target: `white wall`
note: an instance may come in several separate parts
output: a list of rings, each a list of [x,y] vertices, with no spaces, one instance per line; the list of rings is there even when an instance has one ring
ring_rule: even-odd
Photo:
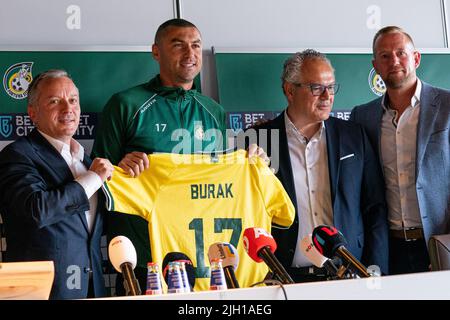
[[[443,39],[440,0],[430,0],[426,1],[416,0],[317,0],[313,1],[291,0],[183,0],[182,4],[182,13],[185,18],[197,24],[203,34],[205,47],[215,46],[228,47],[265,47],[270,48],[291,47],[370,47],[372,38],[376,31],[382,26],[393,24],[399,25],[408,31],[420,47],[443,47]]]
[[[157,27],[164,21],[174,17],[172,0],[21,0],[0,0],[0,44],[5,45],[130,45],[144,46],[152,44]]]
[[[431,0],[427,1],[415,0],[343,0],[339,1],[327,0],[318,0],[312,1],[296,0],[182,0],[182,16],[197,25],[202,33],[205,48],[215,47],[256,48],[272,49],[279,48],[371,48],[373,36],[380,27],[393,24],[403,27],[413,38],[417,47],[426,48],[444,48],[444,34],[443,30],[441,0]],[[215,71],[213,57],[208,51],[205,57],[207,66],[202,72],[202,85],[204,92],[217,99],[217,87]]]

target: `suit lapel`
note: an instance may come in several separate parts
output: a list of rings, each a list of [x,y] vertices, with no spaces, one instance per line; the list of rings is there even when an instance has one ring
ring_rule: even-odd
[[[281,173],[284,177],[286,184],[288,194],[295,206],[297,212],[297,195],[295,194],[294,175],[292,171],[291,159],[289,153],[289,147],[287,139],[286,130],[286,125],[284,122],[284,111],[282,114],[280,130],[280,169]]]
[[[418,176],[418,172],[421,166],[426,147],[433,131],[436,118],[439,113],[440,105],[437,104],[436,94],[430,86],[423,82],[420,103],[419,119],[417,132],[416,157],[416,177]]]
[[[79,215],[85,229],[88,234],[89,234],[89,230],[87,220],[86,215],[83,211],[83,213]],[[84,156],[83,163],[87,170],[90,166],[92,162],[90,158],[85,153]],[[97,220],[97,215],[94,220],[94,226],[92,226],[92,234],[94,229],[96,220]]]
[[[34,130],[30,133],[29,137],[35,150],[36,150],[36,154],[40,157],[42,161],[46,163],[48,167],[53,173],[59,177],[61,182],[66,181],[70,176],[73,180],[73,176],[66,162],[54,147],[36,130]]]
[[[374,117],[375,121],[373,121],[375,136],[376,142],[374,146],[374,148],[376,148],[375,152],[377,153],[380,166],[383,167],[381,153],[381,127],[382,123],[383,111],[382,103],[383,99],[381,98],[382,99],[378,99],[376,105],[374,109]]]
[[[63,183],[74,179],[73,175],[69,167],[66,162],[58,152],[37,130],[33,130],[29,136],[37,155],[48,165],[49,170],[52,170],[55,175],[59,177],[59,182]],[[85,212],[78,214],[86,231],[89,235],[87,222]],[[85,155],[83,162],[88,168],[91,162],[89,158]]]
[[[298,211],[297,208],[296,196],[291,163],[290,159],[289,150],[286,132],[286,128],[284,119],[285,115],[285,110],[275,119],[273,124],[275,129],[279,129],[280,138],[279,147],[280,163],[279,167],[279,171],[277,174],[281,181],[284,181],[286,190],[289,196],[295,207],[296,212]],[[271,153],[273,149],[273,145],[271,151]]]
[[[334,206],[337,184],[338,184],[340,163],[340,152],[341,138],[338,130],[336,130],[334,119],[330,117],[329,119],[325,121],[325,131],[327,144],[328,162],[328,167],[330,179],[330,185],[332,201],[332,205]]]

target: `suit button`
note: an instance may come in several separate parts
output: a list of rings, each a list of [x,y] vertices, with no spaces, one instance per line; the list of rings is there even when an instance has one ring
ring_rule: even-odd
[[[89,273],[92,272],[91,268],[87,267],[85,267],[84,270],[85,273]]]
[[[294,253],[294,249],[289,249],[289,251],[290,253]]]

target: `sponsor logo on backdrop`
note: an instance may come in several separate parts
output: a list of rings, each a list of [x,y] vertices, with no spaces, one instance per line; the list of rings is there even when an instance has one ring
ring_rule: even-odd
[[[21,62],[13,65],[8,68],[4,74],[3,79],[3,85],[4,89],[9,96],[15,99],[22,99],[27,98],[28,88],[33,78],[32,75],[32,70],[33,62]]]
[[[281,113],[278,111],[265,111],[261,112],[228,112],[228,126],[233,132],[236,136],[240,132],[258,123],[258,122],[265,121],[273,119]],[[339,110],[330,112],[330,116],[345,120],[349,119],[351,111],[349,110]]]
[[[233,130],[234,134],[238,134],[239,132],[248,128],[254,125],[260,121],[266,120],[270,120],[276,117],[281,112],[265,111],[261,112],[228,112],[228,128]]]
[[[5,116],[0,116],[0,134],[5,138],[9,138],[11,135],[13,130],[12,121],[12,116],[8,115],[3,115]]]
[[[240,114],[231,114],[230,112],[229,117],[229,128],[230,128],[235,132],[233,133],[237,133],[242,130],[243,130],[242,115]]]
[[[380,75],[377,74],[374,68],[372,68],[369,73],[368,79],[369,85],[373,93],[377,95],[378,96],[382,96],[386,91],[386,86]]]
[[[330,116],[333,117],[344,120],[348,120],[350,118],[351,110],[340,110],[338,111],[334,111],[330,112]]]
[[[20,137],[28,135],[34,128],[34,124],[28,114],[24,113],[17,113],[13,114],[6,114],[0,115],[0,141],[5,141],[14,140]],[[95,138],[95,129],[98,119],[98,114],[93,112],[89,112],[87,113],[82,113],[80,117],[80,122],[74,137],[75,139],[90,140]]]

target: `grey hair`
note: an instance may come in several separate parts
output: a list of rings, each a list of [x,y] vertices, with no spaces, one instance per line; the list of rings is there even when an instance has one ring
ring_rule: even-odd
[[[301,52],[297,52],[291,56],[284,62],[283,71],[281,77],[283,92],[284,90],[284,83],[286,82],[293,83],[297,82],[300,76],[302,71],[302,67],[305,61],[314,60],[320,60],[325,62],[330,65],[334,73],[334,69],[332,66],[330,60],[326,56],[326,55],[313,49],[307,49]]]
[[[404,35],[412,45],[415,49],[415,46],[412,38],[406,31],[401,28],[397,26],[386,26],[379,30],[378,30],[373,39],[372,45],[373,55],[375,58],[375,45],[377,40],[382,36],[386,34],[393,33],[400,33]]]
[[[28,89],[28,103],[29,105],[33,105],[38,101],[40,92],[39,93],[38,87],[41,82],[45,79],[50,79],[61,78],[65,77],[71,79],[72,81],[72,79],[66,71],[61,69],[51,69],[37,75],[33,80],[29,86]]]

